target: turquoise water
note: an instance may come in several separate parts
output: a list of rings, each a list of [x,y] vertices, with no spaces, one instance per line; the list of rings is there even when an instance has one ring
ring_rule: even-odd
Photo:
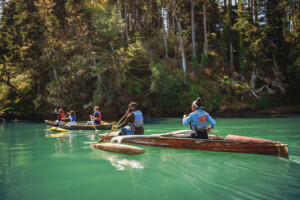
[[[286,159],[269,156],[233,153],[210,152],[142,146],[146,150],[145,154],[134,156],[114,154],[93,149],[91,144],[99,139],[95,136],[95,131],[75,131],[56,137],[45,124],[24,122],[0,124],[0,200],[13,199],[73,199],[173,199],[284,199],[300,199],[300,117],[288,117],[286,118],[216,118],[217,125],[214,131],[220,135],[235,134],[279,141],[288,144],[290,159]],[[181,119],[163,119],[147,121],[145,126],[146,134],[160,133],[189,128],[181,125]]]

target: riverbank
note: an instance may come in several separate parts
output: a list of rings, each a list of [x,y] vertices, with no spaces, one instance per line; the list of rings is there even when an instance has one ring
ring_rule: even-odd
[[[214,117],[279,117],[290,116],[300,114],[300,105],[286,105],[288,106],[283,106],[271,108],[255,110],[233,111],[226,110],[222,111],[212,112],[210,114]],[[6,114],[5,115],[3,119],[3,116],[0,120],[6,119],[8,121],[12,121],[16,122],[21,121],[42,121],[49,118],[48,114],[43,116],[41,115],[31,116],[21,115],[17,112],[11,112]],[[170,117],[182,117],[182,116],[178,114],[172,115],[166,115],[162,116],[154,115],[156,116],[149,115],[151,114],[144,113],[145,119],[161,118]],[[119,118],[119,116],[106,114],[106,112],[103,112],[103,117],[105,121],[111,121],[115,120]],[[77,119],[78,121],[82,121],[89,120],[88,118],[83,116],[88,116],[87,114],[83,113],[78,113],[77,115]]]
[[[247,111],[234,112],[226,111],[213,113],[212,115],[216,117],[277,117],[295,115],[300,114],[300,106],[298,105],[289,105],[287,106],[283,106],[271,108],[255,110]]]

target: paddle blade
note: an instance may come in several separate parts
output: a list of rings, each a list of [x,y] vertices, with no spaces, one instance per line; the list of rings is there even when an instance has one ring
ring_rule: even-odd
[[[144,149],[138,147],[122,144],[121,144],[104,143],[100,144],[96,144],[95,143],[94,148],[99,149],[105,151],[107,151],[117,153],[131,155],[136,155],[143,154],[145,152]]]

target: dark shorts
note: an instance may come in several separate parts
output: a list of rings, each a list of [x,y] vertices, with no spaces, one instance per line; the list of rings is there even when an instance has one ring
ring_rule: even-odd
[[[208,139],[208,135],[206,131],[202,131],[204,132],[197,132],[197,135],[196,133],[192,133],[191,136],[193,138],[204,139]]]

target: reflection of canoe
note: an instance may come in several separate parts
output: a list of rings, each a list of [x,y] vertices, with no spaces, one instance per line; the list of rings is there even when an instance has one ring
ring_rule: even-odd
[[[82,123],[77,123],[77,125],[75,126],[62,125],[58,125],[58,127],[65,129],[72,130],[95,130],[93,126],[91,125],[86,125]],[[108,130],[112,128],[112,123],[108,123],[104,122],[104,123],[99,125],[95,125],[95,126],[97,130]],[[56,126],[56,122],[55,121],[45,120],[45,123],[49,125]]]
[[[54,131],[67,132],[68,130],[60,128],[61,127],[51,127],[50,130]]]
[[[183,130],[162,134],[157,134],[138,136],[118,136],[113,139],[118,141],[121,140],[125,143],[139,144],[143,145],[174,148],[209,151],[228,152],[242,153],[259,154],[276,156],[288,158],[288,152],[287,145],[280,142],[255,138],[233,135],[229,135],[223,140],[217,139],[214,135],[209,135],[209,139],[195,139],[191,138],[191,130]],[[113,132],[105,139],[110,140],[115,136],[117,136],[119,132]],[[105,134],[99,134],[101,139],[105,137]]]
[[[46,134],[46,137],[53,137],[51,138],[63,137],[67,136],[70,134],[63,132],[59,133],[53,134]]]

